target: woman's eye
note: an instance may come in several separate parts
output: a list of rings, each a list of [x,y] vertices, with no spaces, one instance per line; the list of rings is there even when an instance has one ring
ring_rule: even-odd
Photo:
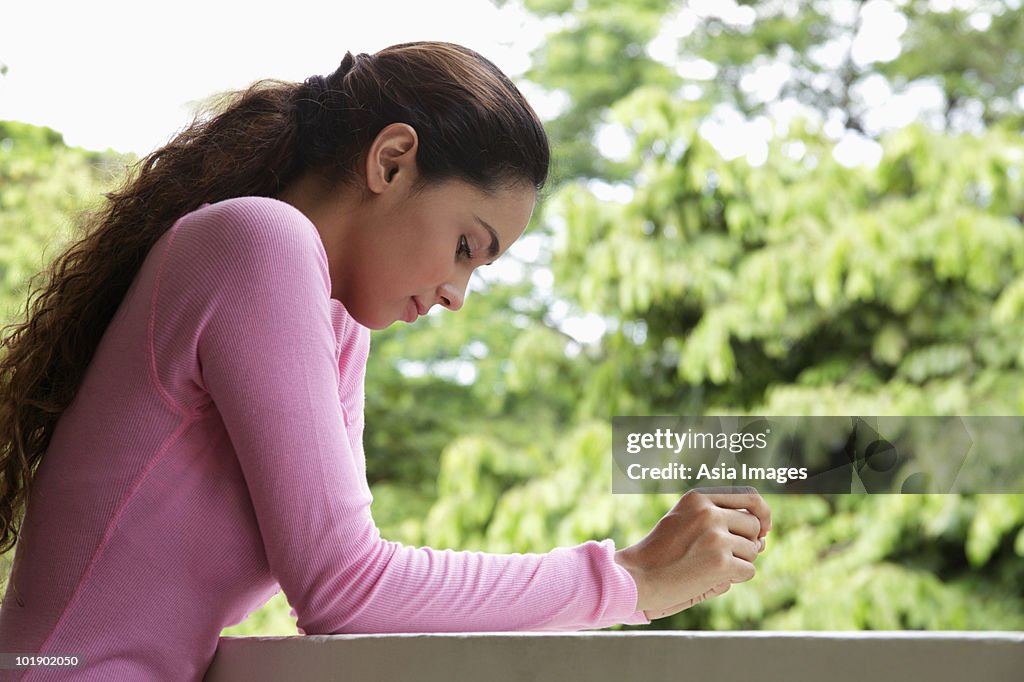
[[[464,235],[460,237],[457,251],[457,255],[464,255],[468,260],[472,260],[473,256],[467,239]]]

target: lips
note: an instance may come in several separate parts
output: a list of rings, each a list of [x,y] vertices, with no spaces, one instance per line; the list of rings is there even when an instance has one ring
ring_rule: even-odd
[[[400,318],[407,323],[414,323],[418,317],[424,315],[428,312],[430,306],[426,306],[417,297],[410,297],[409,301]]]
[[[418,304],[411,296],[402,314],[400,319],[409,324],[415,322],[419,315],[419,308]]]

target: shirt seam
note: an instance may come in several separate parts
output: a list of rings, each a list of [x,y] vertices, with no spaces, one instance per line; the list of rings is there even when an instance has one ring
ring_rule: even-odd
[[[167,404],[173,411],[186,418],[195,416],[196,412],[183,405],[174,398],[163,384],[159,376],[156,359],[155,340],[155,333],[158,299],[165,269],[177,232],[177,223],[169,229],[168,240],[160,259],[154,283],[153,292],[151,297],[147,328],[146,353],[149,378],[161,400]]]
[[[196,419],[189,415],[182,415],[185,417],[163,443],[146,466],[138,475],[122,499],[110,520],[99,543],[93,553],[72,594],[50,632],[39,648],[40,653],[44,652],[77,602],[85,585],[89,582],[91,574],[107,546],[124,510],[142,485],[152,469],[161,461],[163,457],[194,423]]]

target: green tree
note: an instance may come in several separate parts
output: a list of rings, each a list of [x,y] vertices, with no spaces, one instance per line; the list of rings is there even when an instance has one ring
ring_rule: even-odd
[[[131,158],[112,152],[93,152],[67,146],[59,133],[50,129],[22,123],[0,121],[0,321],[7,323],[24,307],[29,278],[42,269],[71,235],[78,214],[101,200],[101,193],[110,188]]]
[[[554,353],[522,332],[536,350],[510,360],[507,375],[531,377],[522,399],[569,397],[554,413],[569,415],[554,439],[519,448],[505,439],[464,438],[446,448],[440,480],[472,483],[445,488],[418,537],[426,542],[504,551],[541,551],[553,545],[609,535],[621,542],[638,539],[673,501],[669,497],[609,495],[610,416],[617,414],[1018,414],[1023,407],[1021,329],[1024,196],[1019,185],[1024,159],[1011,73],[1018,44],[1005,42],[1020,19],[1007,3],[979,3],[973,12],[931,10],[921,2],[888,5],[907,22],[898,54],[887,62],[858,59],[852,45],[863,28],[867,2],[741,3],[730,16],[702,15],[678,42],[678,62],[658,63],[648,47],[680,2],[591,2],[525,2],[533,11],[561,19],[562,27],[541,48],[529,77],[567,96],[569,105],[550,125],[561,159],[560,185],[544,209],[544,230],[550,235],[556,299],[577,314],[599,314],[607,330],[598,343],[579,346],[553,332]],[[771,500],[778,520],[757,581],[666,621],[660,627],[945,628],[1021,628],[1024,609],[1021,576],[1024,536],[1021,496],[777,497]],[[788,66],[778,93],[801,103],[805,115],[777,128],[762,164],[723,158],[700,132],[725,104],[752,118],[772,112],[750,80],[777,61]],[[938,127],[872,128],[864,85],[872,78],[898,93],[924,81],[938,82],[946,100]],[[880,142],[882,159],[875,166],[840,164],[833,153],[838,133],[823,123],[831,120]],[[951,21],[962,27],[944,62],[927,70],[928,32]],[[609,126],[625,131],[630,152],[606,159],[596,139]],[[679,76],[677,66],[700,58],[713,63],[712,82]],[[627,200],[602,197],[610,184]],[[838,44],[838,60],[822,52]]]
[[[523,0],[525,8],[563,24],[539,49],[527,77],[546,88],[566,94],[570,104],[548,125],[560,151],[561,175],[609,178],[623,173],[597,151],[593,135],[614,103],[640,86],[653,86],[670,91],[683,100],[702,103],[706,111],[726,105],[750,118],[773,113],[781,102],[795,102],[821,118],[875,139],[893,128],[878,119],[879,97],[912,93],[923,86],[936,88],[941,100],[938,124],[951,131],[978,130],[1004,120],[1021,125],[1024,99],[1019,73],[1024,57],[1024,17],[1018,0],[970,0],[942,10],[928,0],[815,0],[800,3],[763,0],[693,4],[675,0],[644,0],[635,2]],[[690,114],[702,116],[698,106]]]
[[[609,317],[611,330],[587,356],[579,377],[577,413],[545,457],[493,444],[459,442],[444,452],[441,480],[467,480],[487,494],[471,499],[472,511],[443,497],[430,513],[425,541],[509,551],[529,551],[595,536],[635,541],[672,502],[652,495],[612,499],[608,493],[611,414],[1016,414],[1022,407],[1019,274],[1024,245],[1016,216],[1021,199],[1012,180],[1024,157],[1024,146],[998,131],[984,138],[942,135],[912,127],[887,139],[883,163],[874,169],[847,169],[832,160],[827,139],[780,140],[764,166],[751,169],[744,160],[724,161],[696,135],[677,159],[652,154],[639,161],[646,181],[627,204],[601,201],[581,183],[562,188],[548,214],[564,217],[566,234],[554,259],[562,296]],[[699,627],[890,628],[1018,628],[1024,625],[1020,576],[1024,546],[1022,496],[949,496],[773,498],[777,522],[757,581],[660,626]],[[646,91],[624,102],[617,115],[644,117],[643,131],[658,135],[654,119],[673,105]],[[496,496],[513,462],[526,462],[529,469],[512,488]],[[973,189],[984,184],[992,191],[980,202]],[[799,140],[801,155],[782,151]],[[650,148],[638,134],[638,151]]]

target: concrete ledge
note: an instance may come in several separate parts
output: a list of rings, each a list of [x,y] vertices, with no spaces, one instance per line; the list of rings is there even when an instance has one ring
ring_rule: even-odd
[[[605,682],[672,680],[786,682],[904,682],[920,680],[931,682],[1021,682],[1024,678],[1024,632],[601,632],[560,634],[509,633],[493,634],[365,635],[221,638],[217,653],[205,679],[209,682],[254,682],[286,680],[356,682],[570,681]]]

